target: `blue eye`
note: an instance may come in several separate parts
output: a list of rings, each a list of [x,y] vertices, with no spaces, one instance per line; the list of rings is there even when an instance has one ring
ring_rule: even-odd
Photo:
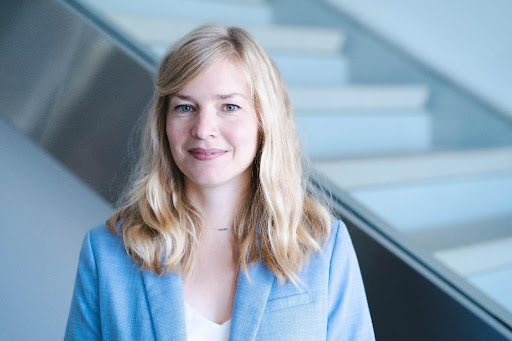
[[[177,110],[183,112],[192,112],[193,110],[192,106],[188,105],[179,105],[174,108]]]
[[[230,104],[226,104],[224,107],[226,111],[235,111],[240,108],[238,105]]]

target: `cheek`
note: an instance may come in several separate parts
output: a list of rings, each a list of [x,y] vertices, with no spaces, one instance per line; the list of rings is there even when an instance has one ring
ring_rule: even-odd
[[[167,137],[171,151],[172,151],[180,147],[183,143],[184,130],[174,124],[167,124],[166,127],[166,131]]]
[[[247,152],[251,152],[254,156],[256,152],[258,146],[259,132],[258,126],[252,124],[243,129],[239,130],[237,134],[238,141],[240,141],[244,148]]]

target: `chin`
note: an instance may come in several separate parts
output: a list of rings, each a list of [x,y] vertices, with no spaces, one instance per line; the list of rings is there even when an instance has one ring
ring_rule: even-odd
[[[213,188],[228,185],[234,185],[241,186],[243,182],[243,178],[239,176],[235,177],[213,176],[211,174],[207,176],[199,176],[187,177],[188,180],[198,187],[209,188]]]
[[[201,180],[190,179],[190,182],[194,184],[192,185],[197,188],[214,188],[222,186],[227,184],[230,181],[224,181],[217,179],[199,179]]]
[[[222,184],[227,182],[229,180],[220,176],[212,174],[188,174],[190,175],[185,175],[186,181],[190,182],[196,186],[200,186],[211,187],[222,185]]]
[[[242,186],[246,181],[250,181],[251,175],[251,171],[249,167],[240,172],[234,172],[226,168],[222,169],[189,169],[189,172],[183,172],[185,175],[186,181],[190,181],[194,186],[209,188],[217,187],[230,184],[233,185]]]

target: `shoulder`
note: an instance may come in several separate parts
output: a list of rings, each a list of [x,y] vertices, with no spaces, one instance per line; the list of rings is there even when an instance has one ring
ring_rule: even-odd
[[[95,227],[89,230],[88,233],[90,236],[90,238],[99,243],[107,241],[109,242],[122,241],[120,235],[112,232],[107,228],[106,224],[102,224],[100,225]]]
[[[132,260],[127,254],[121,236],[113,233],[107,229],[106,225],[102,224],[88,231],[84,237],[82,244],[81,257],[87,256],[92,257],[97,265],[114,262],[118,264],[122,263],[133,264]]]
[[[329,239],[331,247],[329,250],[330,256],[328,276],[328,306],[329,316],[327,332],[328,334],[328,339],[345,340],[374,340],[373,328],[367,302],[365,290],[356,254],[349,234],[346,226],[342,221],[338,221],[334,225]]]
[[[313,255],[299,276],[313,286],[319,286],[323,287],[329,291],[338,290],[346,286],[347,281],[350,281],[353,276],[360,276],[360,272],[358,262],[349,232],[344,222],[335,218],[331,218],[331,222],[330,234],[321,251]]]
[[[89,230],[84,239],[88,239],[91,245],[96,250],[100,252],[114,248],[116,248],[123,244],[121,236],[113,233],[107,229],[106,225],[103,224]]]
[[[351,239],[346,226],[344,222],[333,217],[331,217],[331,225],[329,237],[325,244],[322,252],[324,257],[329,257],[331,262],[334,254],[335,253],[341,253],[345,254],[353,248],[352,245]]]
[[[331,232],[322,254],[328,264],[329,282],[331,286],[335,283],[341,286],[341,282],[350,280],[352,276],[356,276],[360,277],[360,270],[357,258],[350,234],[347,227],[343,221],[332,218],[331,221]]]
[[[343,221],[331,217],[330,224],[331,224],[328,238],[324,243],[321,250],[311,255],[309,259],[305,262],[304,267],[298,274],[301,279],[315,286],[319,285],[324,286],[329,283],[332,270],[338,268],[343,268],[354,260],[351,259],[356,256],[353,252],[352,242],[346,226]]]

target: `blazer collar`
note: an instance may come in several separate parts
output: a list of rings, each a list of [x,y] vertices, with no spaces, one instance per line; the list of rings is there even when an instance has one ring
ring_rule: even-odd
[[[255,339],[273,282],[276,278],[273,272],[268,269],[262,260],[259,261],[250,266],[248,270],[250,281],[240,268],[239,273],[237,286],[234,303],[229,341],[233,341],[238,340],[251,341]]]
[[[168,273],[160,276],[152,272],[144,270],[142,274],[151,315],[156,341],[162,341],[167,340],[186,341],[186,328],[183,292],[182,274]],[[250,282],[240,268],[231,323],[230,340],[238,340],[251,341],[255,339],[272,285],[276,277],[261,260],[249,267]]]
[[[182,277],[181,274],[171,273],[167,273],[160,276],[153,272],[144,270],[142,273],[144,283],[156,340],[161,341],[168,340],[187,341],[184,306]]]

